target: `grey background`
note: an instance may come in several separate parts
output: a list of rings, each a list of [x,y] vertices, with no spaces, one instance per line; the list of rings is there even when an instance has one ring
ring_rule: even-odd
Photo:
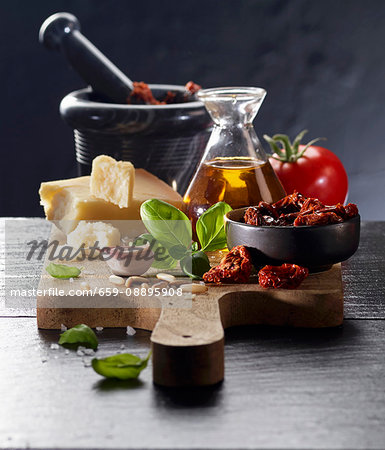
[[[41,181],[74,176],[76,172],[72,132],[60,119],[58,109],[61,98],[67,93],[84,85],[59,54],[46,51],[37,43],[39,26],[48,15],[60,11],[72,12],[80,19],[83,33],[133,79],[151,82],[184,84],[190,78],[206,87],[225,85],[252,85],[266,87],[268,95],[255,122],[257,134],[283,132],[293,136],[305,127],[309,129],[309,138],[325,136],[329,139],[325,145],[340,157],[348,172],[350,183],[350,201],[357,202],[364,219],[385,219],[385,154],[383,144],[385,89],[384,82],[385,0],[226,0],[164,1],[144,0],[1,0],[0,79],[2,90],[0,109],[0,143],[2,154],[0,215],[31,216],[42,215],[37,192]]]

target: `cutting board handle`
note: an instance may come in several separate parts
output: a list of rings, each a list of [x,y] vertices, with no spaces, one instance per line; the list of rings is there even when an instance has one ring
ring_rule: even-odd
[[[224,379],[224,331],[221,321],[219,305],[217,299],[208,302],[207,296],[203,295],[193,302],[191,308],[166,308],[162,310],[159,320],[153,331],[151,338],[153,354],[153,379],[156,384],[167,386],[202,386],[216,384]]]

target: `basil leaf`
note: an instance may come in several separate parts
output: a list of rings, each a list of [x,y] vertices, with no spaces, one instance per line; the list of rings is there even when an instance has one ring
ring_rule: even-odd
[[[154,261],[151,266],[151,267],[164,270],[169,269],[173,269],[177,264],[177,260],[170,256],[170,255],[166,248],[159,243],[152,235],[148,233],[144,233],[137,238],[134,242],[134,245],[142,245],[148,242],[154,254]]]
[[[95,334],[91,328],[84,324],[79,324],[67,330],[61,334],[58,342],[60,345],[69,344],[75,344],[75,346],[82,345],[91,348],[95,350],[98,346],[98,340]]]
[[[176,245],[181,245],[187,249],[190,246],[192,238],[192,230],[190,221],[184,213],[177,208],[163,201],[156,199],[152,199],[144,202],[141,206],[140,211],[141,217],[147,229],[155,239],[161,243],[168,250]]]
[[[233,209],[226,202],[218,202],[203,213],[199,218],[196,225],[196,232],[200,242],[202,251],[210,251],[221,250],[227,246],[226,236],[224,224],[224,215]]]
[[[141,371],[146,368],[151,354],[151,351],[146,358],[142,359],[140,357],[130,354],[118,354],[101,359],[95,358],[92,361],[92,367],[97,373],[107,378],[116,378],[122,380],[134,379],[138,377]]]
[[[46,270],[51,276],[55,278],[64,279],[75,278],[79,276],[82,270],[76,267],[60,264],[50,263],[46,268]]]
[[[185,256],[188,251],[185,246],[179,245],[175,245],[169,249],[169,253],[171,257],[172,257],[176,260],[180,260]]]
[[[210,264],[207,255],[201,251],[197,252],[187,256],[181,260],[180,265],[183,272],[191,278],[195,280],[201,280],[204,273],[210,270]]]

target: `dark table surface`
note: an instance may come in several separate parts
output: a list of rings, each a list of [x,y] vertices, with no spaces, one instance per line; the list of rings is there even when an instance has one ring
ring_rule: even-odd
[[[226,373],[224,382],[216,387],[200,389],[165,389],[152,385],[150,368],[143,372],[139,381],[133,383],[103,380],[74,353],[66,355],[63,348],[52,350],[49,345],[58,341],[59,331],[38,331],[35,317],[2,308],[0,323],[0,448],[108,448],[216,448],[385,448],[385,222],[368,222],[363,224],[360,248],[354,257],[342,265],[345,296],[345,321],[342,327],[318,330],[292,329],[254,326],[226,330]],[[139,331],[132,337],[126,335],[124,329],[104,329],[99,336],[99,356],[115,353],[124,345],[124,351],[145,355],[150,347],[149,332]],[[7,234],[7,243],[12,236],[12,231]],[[4,245],[0,254],[4,260]],[[6,263],[12,256],[6,255]],[[1,231],[4,235],[4,222]]]

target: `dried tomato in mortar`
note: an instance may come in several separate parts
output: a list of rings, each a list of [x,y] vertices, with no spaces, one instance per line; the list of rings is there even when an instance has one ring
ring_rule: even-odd
[[[188,81],[185,86],[185,90],[191,95],[193,95],[201,89],[201,86],[197,84],[192,81]]]
[[[164,103],[159,101],[153,96],[152,92],[147,83],[143,82],[133,82],[134,89],[132,91],[128,99],[127,100],[128,103],[130,103],[134,100],[138,100],[144,102],[142,103],[148,104],[155,105],[164,104]]]
[[[208,283],[244,283],[248,282],[252,269],[251,258],[248,250],[244,246],[240,245],[235,247],[223,258],[218,266],[212,268],[203,275],[203,280]]]
[[[285,263],[280,266],[265,265],[258,273],[260,286],[264,288],[276,288],[293,289],[297,288],[308,275],[309,272],[307,268],[299,266],[295,264],[289,264]]]
[[[133,86],[134,88],[127,99],[127,104],[138,104],[161,105],[170,104],[178,102],[187,102],[189,98],[201,89],[201,86],[197,84],[190,80],[185,86],[185,94],[177,99],[177,94],[169,90],[163,100],[159,100],[155,98],[148,84],[144,82],[133,82]]]

